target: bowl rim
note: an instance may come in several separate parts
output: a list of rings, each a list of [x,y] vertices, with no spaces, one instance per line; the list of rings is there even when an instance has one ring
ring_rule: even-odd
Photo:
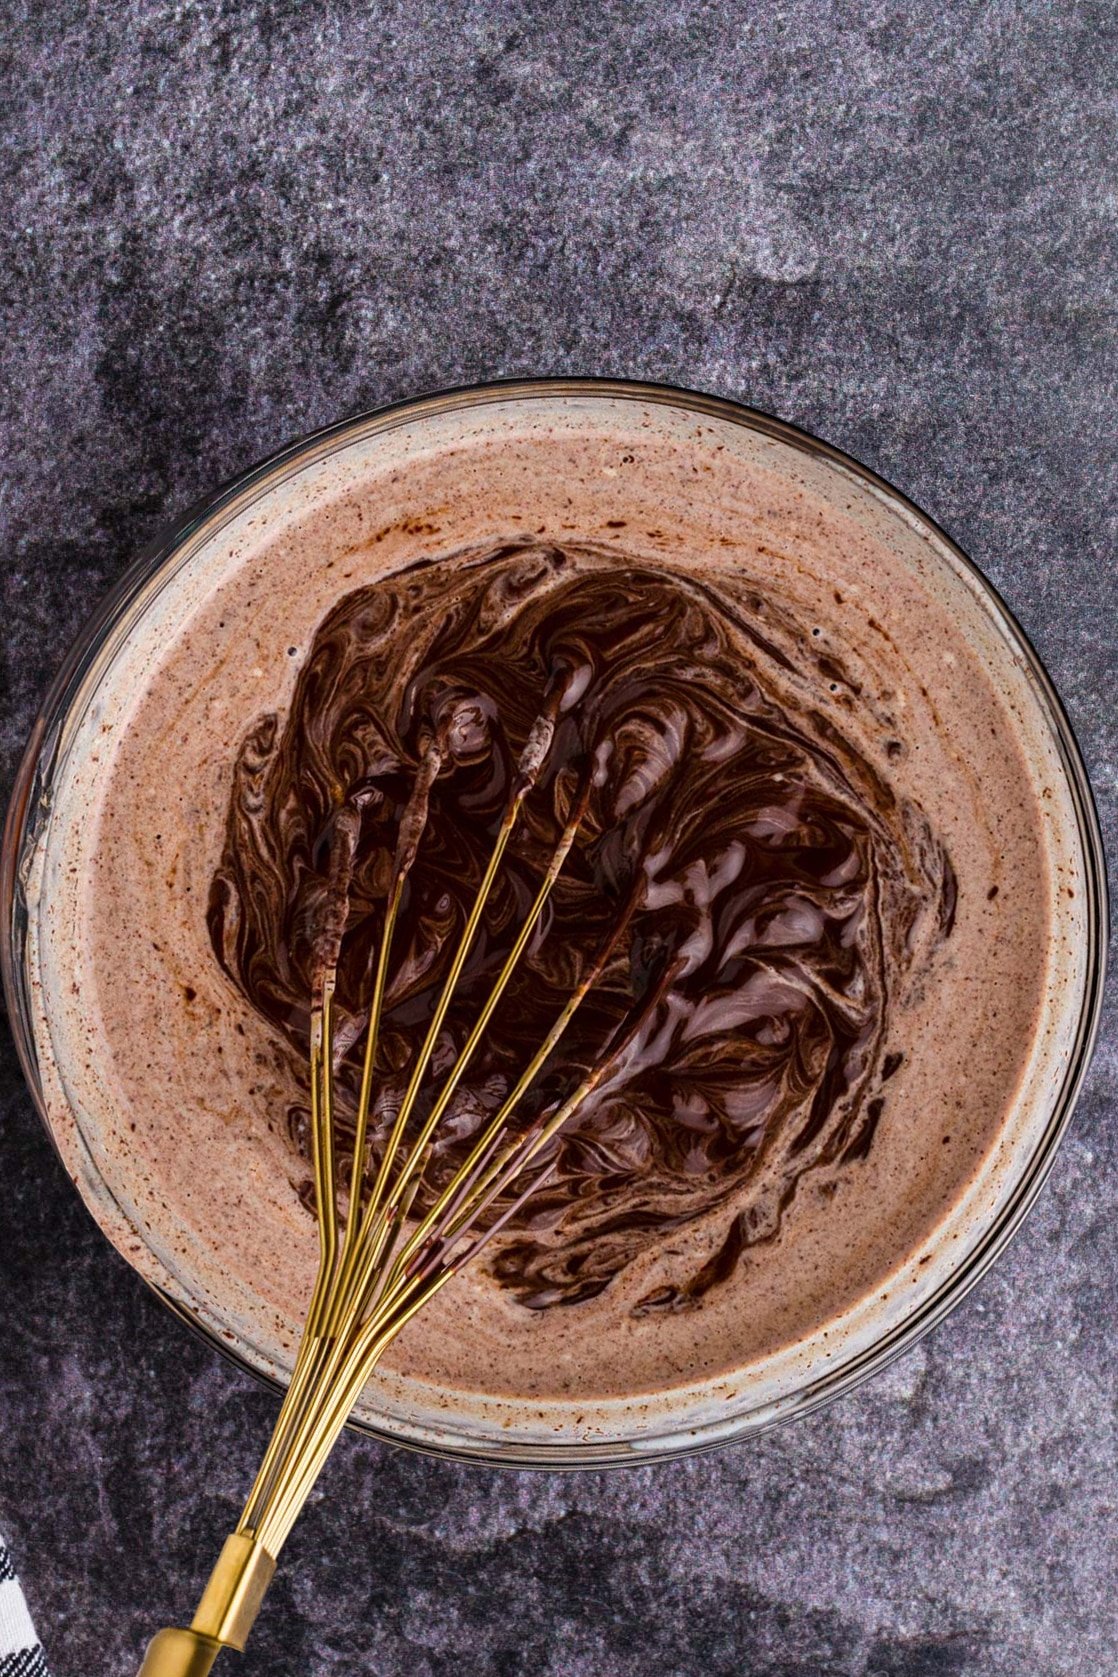
[[[1084,864],[1087,964],[1075,1039],[1047,1123],[998,1214],[982,1232],[966,1260],[923,1303],[862,1351],[805,1385],[775,1412],[758,1418],[750,1413],[634,1444],[629,1441],[477,1444],[408,1436],[365,1417],[351,1417],[348,1426],[389,1444],[456,1461],[513,1468],[588,1469],[673,1459],[724,1446],[817,1410],[849,1392],[911,1348],[965,1298],[1014,1237],[1039,1195],[1074,1110],[1098,1035],[1108,954],[1108,885],[1102,833],[1090,780],[1068,713],[1037,651],[998,589],[941,526],[900,490],[852,456],[801,427],[743,403],[674,384],[591,376],[513,377],[447,387],[358,412],[299,437],[244,469],[161,526],[79,629],[39,708],[13,782],[0,848],[0,974],[17,1054],[39,1116],[59,1158],[40,1083],[27,995],[21,927],[21,868],[32,819],[43,798],[72,701],[85,676],[88,656],[134,597],[195,533],[245,494],[326,445],[451,410],[536,398],[612,398],[668,406],[743,426],[848,473],[937,541],[976,587],[1024,663],[1051,731],[1073,808]],[[210,1348],[278,1393],[284,1382],[260,1368],[155,1281],[141,1275],[148,1288]]]

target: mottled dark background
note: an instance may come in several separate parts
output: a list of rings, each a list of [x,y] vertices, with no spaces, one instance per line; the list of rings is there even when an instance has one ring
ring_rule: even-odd
[[[1116,58],[1118,11],[1112,3],[901,4],[663,0],[462,3],[7,3],[3,14],[2,302],[3,769],[8,779],[48,677],[95,599],[163,520],[280,443],[336,417],[418,391],[513,372],[597,372],[677,381],[742,398],[817,431],[894,480],[948,528],[1003,590],[1048,662],[1080,732],[1113,849],[1116,843]],[[856,1397],[759,1443],[663,1468],[579,1477],[504,1475],[442,1465],[346,1437],[293,1539],[241,1670],[248,1676],[369,1672],[385,1677],[1102,1677],[1118,1657],[1118,1361],[1113,1300],[1118,1270],[1118,1024],[1113,1007],[1078,1116],[1039,1208],[996,1272],[934,1336]],[[57,1166],[5,1045],[0,1163],[5,1196],[0,1273],[0,1513],[58,1677],[131,1677],[148,1632],[183,1612],[237,1510],[274,1412],[274,1400],[200,1346],[159,1306],[97,1234]]]

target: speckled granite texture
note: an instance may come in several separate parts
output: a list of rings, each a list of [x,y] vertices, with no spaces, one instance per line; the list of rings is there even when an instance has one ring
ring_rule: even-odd
[[[41,5],[9,0],[0,30],[6,84],[0,209],[3,636],[9,678],[0,735],[8,780],[45,684],[81,619],[143,541],[177,509],[282,442],[336,417],[416,391],[512,372],[605,372],[677,381],[737,396],[816,430],[897,482],[955,535],[1003,590],[1047,661],[1077,724],[1116,854],[1116,453],[1118,11],[1109,3],[888,4],[480,1]],[[1100,1677],[1118,1664],[1118,1331],[1118,1022],[1112,1005],[1081,1109],[1040,1206],[996,1272],[931,1339],[851,1400],[754,1445],[659,1469],[581,1477],[504,1476],[433,1463],[346,1437],[296,1533],[241,1669],[245,1677],[366,1672],[389,1677]],[[238,1509],[274,1411],[274,1400],[200,1346],[148,1294],[91,1226],[42,1135],[9,1046],[4,1049],[0,1165],[6,1201],[0,1249],[0,1514],[59,1677],[131,1677],[147,1634],[184,1611]]]

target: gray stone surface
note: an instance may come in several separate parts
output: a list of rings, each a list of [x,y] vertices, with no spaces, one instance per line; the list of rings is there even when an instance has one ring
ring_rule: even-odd
[[[153,529],[207,488],[293,436],[348,412],[430,387],[525,371],[609,372],[678,381],[740,397],[813,428],[895,481],[951,530],[1007,595],[1048,662],[1076,722],[1116,853],[1116,452],[1117,12],[1111,3],[875,4],[462,0],[57,4],[9,0],[0,26],[5,78],[0,218],[3,636],[9,679],[0,732],[7,777],[48,678],[82,617]],[[291,1544],[242,1671],[423,1677],[979,1677],[1097,1677],[1117,1666],[1118,1345],[1112,1304],[1118,1273],[1118,1025],[1113,1004],[1080,1112],[1040,1206],[996,1272],[932,1339],[850,1400],[751,1446],[657,1469],[579,1477],[503,1475],[433,1463],[346,1437]],[[0,1250],[0,1513],[59,1677],[130,1677],[148,1632],[182,1612],[237,1509],[275,1409],[272,1397],[224,1365],[169,1317],[93,1230],[42,1135],[6,1046],[0,1162],[6,1202]]]

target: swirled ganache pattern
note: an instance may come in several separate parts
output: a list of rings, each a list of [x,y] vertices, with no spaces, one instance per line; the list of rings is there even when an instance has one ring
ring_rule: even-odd
[[[555,725],[536,781],[525,802],[435,1054],[434,1071],[452,1064],[533,898],[542,872],[580,798],[587,810],[545,913],[441,1127],[425,1190],[446,1179],[543,1038],[589,965],[606,957],[601,974],[525,1101],[520,1123],[558,1104],[590,1067],[606,1059],[606,1075],[553,1144],[556,1171],[486,1254],[491,1276],[531,1309],[575,1304],[601,1291],[640,1254],[697,1219],[715,1218],[716,1236],[691,1272],[639,1300],[638,1311],[686,1308],[731,1276],[744,1248],[773,1239],[798,1183],[811,1172],[823,1188],[870,1150],[898,1056],[889,1053],[890,1020],[951,930],[956,885],[948,856],[921,811],[894,788],[842,725],[860,697],[835,656],[773,599],[732,602],[706,583],[614,553],[523,541],[417,566],[344,596],[320,625],[286,714],[259,717],[238,752],[223,862],[210,890],[210,937],[226,972],[289,1044],[293,1089],[304,1083],[310,989],[322,926],[334,915],[340,937],[338,1097],[343,1124],[356,1099],[370,982],[402,813],[433,740],[440,763],[403,906],[378,1057],[372,1157],[384,1140],[490,853],[532,727],[543,714]],[[307,1104],[296,1098],[287,1117],[294,1146],[306,1156]],[[336,860],[340,832],[347,844],[347,895],[338,919]]]

